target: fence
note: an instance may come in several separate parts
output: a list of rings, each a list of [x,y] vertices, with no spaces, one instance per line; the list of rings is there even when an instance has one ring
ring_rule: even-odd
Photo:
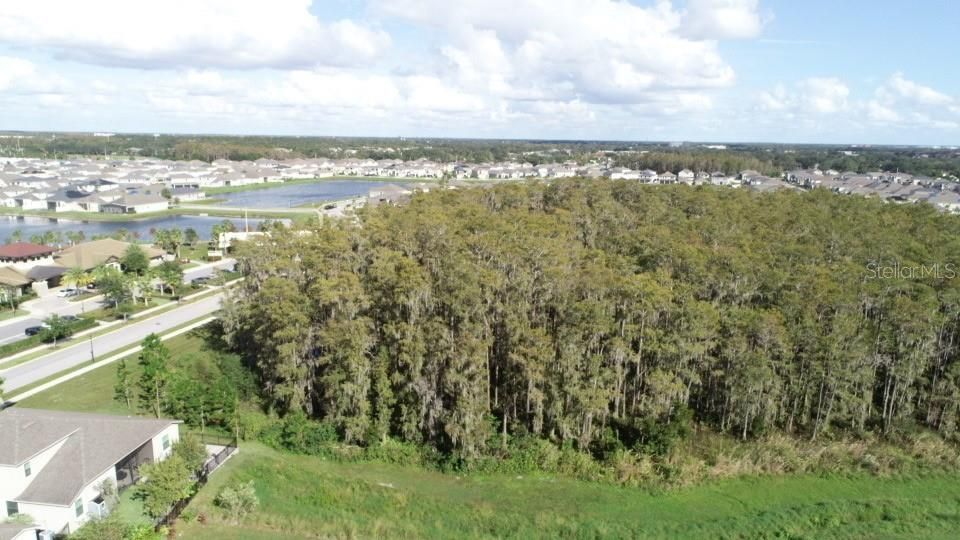
[[[168,526],[173,523],[192,500],[201,487],[207,483],[210,474],[216,469],[237,450],[237,439],[233,437],[213,434],[201,434],[200,438],[203,445],[222,446],[220,450],[209,458],[194,474],[195,480],[195,485],[190,496],[175,503],[164,517],[157,521],[154,529],[158,530],[164,526]]]

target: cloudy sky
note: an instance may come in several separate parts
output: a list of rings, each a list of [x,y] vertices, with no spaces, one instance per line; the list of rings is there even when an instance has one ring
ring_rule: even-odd
[[[34,0],[0,3],[0,129],[34,130],[592,139],[960,144],[960,73],[956,68],[956,25],[960,18],[960,2],[953,0],[633,0],[166,0],[159,2],[120,0]]]

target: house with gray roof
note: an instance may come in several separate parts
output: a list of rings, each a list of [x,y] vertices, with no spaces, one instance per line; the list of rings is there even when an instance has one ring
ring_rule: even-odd
[[[0,522],[12,516],[29,516],[36,539],[45,531],[48,535],[74,532],[89,519],[103,516],[108,511],[104,488],[105,482],[111,483],[120,492],[137,481],[141,464],[163,460],[170,455],[174,443],[179,440],[179,420],[117,416],[11,407],[0,412],[0,498],[5,502],[0,509]]]

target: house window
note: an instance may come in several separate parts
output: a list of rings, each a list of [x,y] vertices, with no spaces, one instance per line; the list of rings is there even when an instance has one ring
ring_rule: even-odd
[[[162,448],[164,451],[169,449],[170,447],[170,439],[169,434],[164,434],[162,437]]]
[[[80,517],[83,513],[83,502],[82,498],[76,501],[74,507],[75,509],[75,513],[76,517]]]
[[[24,464],[24,473],[25,477],[29,477],[32,474],[31,465],[29,461]]]
[[[7,501],[6,506],[6,512],[7,516],[13,516],[19,514],[19,510],[18,503],[14,501]]]

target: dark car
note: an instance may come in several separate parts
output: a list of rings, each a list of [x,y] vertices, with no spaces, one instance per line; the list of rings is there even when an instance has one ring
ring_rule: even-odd
[[[198,284],[204,284],[210,281],[210,277],[208,276],[203,276],[193,279],[193,283]]]
[[[79,320],[79,317],[78,317],[74,315],[64,315],[59,318],[64,321],[70,323],[75,322]]]
[[[39,326],[35,326],[27,327],[25,330],[25,334],[28,336],[33,336],[38,334],[42,332],[45,328],[42,326],[37,325]]]

